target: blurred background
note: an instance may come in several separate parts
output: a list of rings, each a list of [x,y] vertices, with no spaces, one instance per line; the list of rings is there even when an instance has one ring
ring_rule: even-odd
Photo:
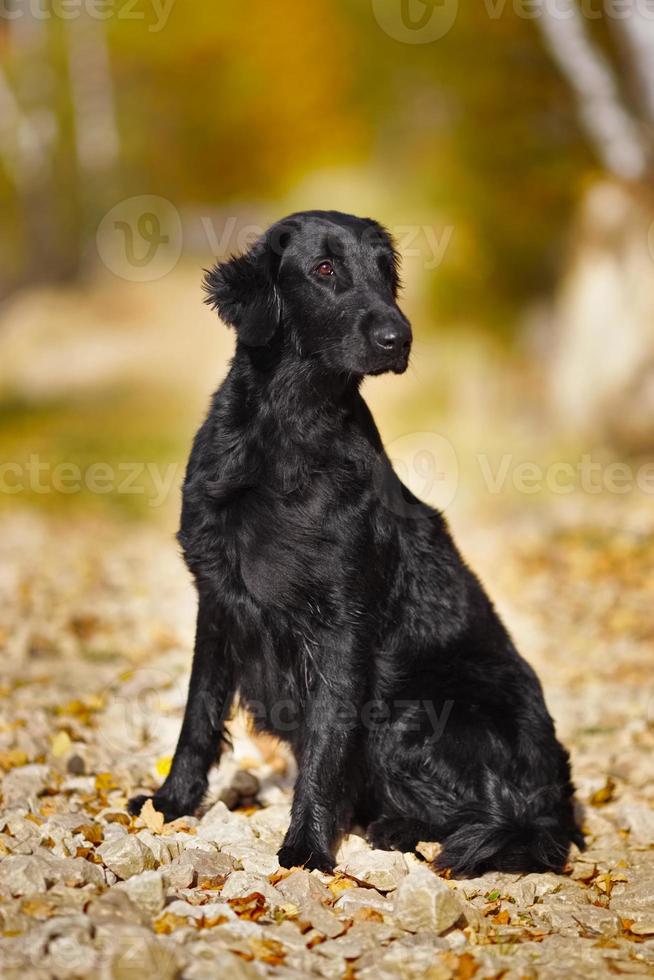
[[[145,776],[157,786],[179,729],[193,633],[194,595],[175,544],[181,480],[192,437],[233,351],[233,336],[203,304],[202,268],[249,245],[269,223],[298,208],[339,209],[377,218],[393,232],[403,258],[403,305],[416,335],[408,373],[370,380],[363,386],[394,464],[416,493],[445,509],[458,541],[500,608],[525,655],[538,669],[561,734],[571,746],[582,800],[653,802],[654,694],[652,690],[654,532],[654,8],[645,0],[339,0],[320,5],[294,0],[209,3],[205,0],[2,0],[0,33],[0,651],[11,677],[0,692],[20,718],[0,730],[0,768],[46,759],[62,767],[74,751],[90,772],[124,767],[123,796]],[[47,747],[59,727],[73,745]]]
[[[654,14],[645,3],[489,1],[466,9],[454,0],[338,0],[321,10],[296,0],[221,5],[155,0],[5,0],[0,26],[0,508],[27,521],[50,520],[43,551],[50,554],[53,528],[83,527],[90,518],[125,535],[130,524],[157,526],[170,542],[178,520],[179,490],[189,443],[232,352],[233,336],[202,303],[201,269],[248,246],[269,223],[298,208],[334,208],[376,217],[390,228],[403,255],[403,303],[416,332],[413,362],[407,375],[366,381],[366,390],[395,466],[417,493],[445,509],[480,567],[496,577],[497,519],[519,543],[519,528],[570,527],[604,558],[608,533],[649,534],[654,490],[654,230]]]
[[[368,386],[388,442],[418,431],[439,432],[453,444],[459,467],[485,490],[508,451],[512,470],[492,499],[512,493],[515,462],[572,461],[576,495],[580,454],[589,453],[603,465],[625,457],[638,468],[654,447],[654,235],[651,182],[654,135],[654,13],[641,3],[491,1],[466,10],[454,0],[338,0],[320,11],[296,0],[240,4],[180,4],[172,0],[5,0],[0,25],[0,401],[4,468],[0,503],[155,517],[174,527],[180,472],[165,469],[181,463],[209,393],[220,377],[233,340],[202,306],[201,267],[247,246],[269,222],[296,208],[336,208],[377,217],[394,233],[404,258],[404,306],[414,322],[416,345],[412,375]],[[171,485],[155,506],[147,465],[133,480],[130,492],[119,492],[117,472],[93,493],[83,476],[94,463],[153,465]],[[418,491],[425,481],[413,438],[408,443]],[[478,454],[490,459],[484,477]]]

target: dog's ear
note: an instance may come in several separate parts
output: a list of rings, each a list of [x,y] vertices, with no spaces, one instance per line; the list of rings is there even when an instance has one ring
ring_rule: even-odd
[[[257,347],[266,345],[273,337],[281,320],[281,300],[277,286],[276,278],[283,247],[283,236],[268,234],[256,242],[249,251],[241,256],[234,257],[205,272],[204,285],[207,296],[205,302],[218,312],[220,318],[236,329],[239,338],[245,345]]]

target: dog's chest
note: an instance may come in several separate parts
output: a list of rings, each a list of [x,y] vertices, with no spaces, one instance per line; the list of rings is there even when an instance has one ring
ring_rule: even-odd
[[[339,587],[348,564],[346,556],[351,547],[351,536],[343,535],[343,517],[346,507],[341,488],[329,476],[315,475],[299,489],[284,493],[274,488],[258,487],[243,495],[224,515],[222,523],[223,540],[216,543],[231,557],[238,579],[251,598],[262,605],[297,610],[317,601],[328,602],[331,595]]]

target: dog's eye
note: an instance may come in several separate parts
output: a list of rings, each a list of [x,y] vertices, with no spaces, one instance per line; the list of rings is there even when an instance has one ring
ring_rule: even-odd
[[[325,261],[320,262],[314,271],[319,275],[323,277],[327,277],[335,275],[335,269],[333,264],[329,261],[325,260]]]

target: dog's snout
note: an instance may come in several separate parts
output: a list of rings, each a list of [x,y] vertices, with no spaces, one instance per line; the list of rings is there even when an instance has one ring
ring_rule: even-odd
[[[410,330],[407,325],[400,321],[387,321],[374,327],[372,331],[372,339],[375,345],[390,354],[397,354],[408,351],[411,341],[411,335]]]

